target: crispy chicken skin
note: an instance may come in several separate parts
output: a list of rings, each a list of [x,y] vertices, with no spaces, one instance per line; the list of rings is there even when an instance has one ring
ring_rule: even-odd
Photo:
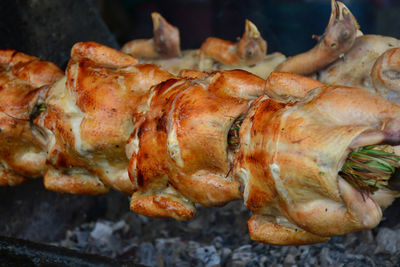
[[[375,227],[381,218],[381,207],[373,198],[361,194],[337,175],[350,150],[361,146],[384,143],[400,144],[400,108],[384,99],[358,88],[326,86],[319,82],[308,78],[286,73],[273,73],[265,83],[249,73],[241,71],[217,72],[202,77],[189,72],[192,79],[169,80],[157,86],[151,91],[145,116],[133,119],[137,122],[127,146],[127,155],[130,159],[129,174],[137,190],[131,198],[131,209],[147,216],[189,219],[195,213],[194,201],[207,206],[224,204],[228,201],[243,197],[248,208],[255,213],[249,221],[250,236],[255,240],[275,244],[305,244],[326,241],[330,236]],[[246,115],[240,131],[240,152],[230,151],[227,145],[228,130],[236,118]],[[270,99],[267,95],[274,95],[277,100]]]
[[[46,96],[47,109],[36,118],[35,124],[46,133],[48,157],[51,166],[44,176],[44,181],[46,188],[59,192],[100,194],[108,191],[108,186],[128,194],[132,194],[134,187],[128,176],[127,169],[128,161],[125,155],[125,145],[128,138],[133,129],[132,116],[133,112],[140,112],[141,105],[152,86],[172,77],[169,73],[152,65],[138,65],[136,59],[126,54],[102,45],[92,42],[74,44],[71,53],[71,58],[64,77],[51,87]]]
[[[295,102],[300,100],[305,97],[310,90],[316,88],[323,86],[324,84],[318,81],[311,78],[295,74],[284,72],[272,72],[269,76],[266,82],[267,92],[268,96],[276,100],[287,102]]]
[[[251,237],[255,240],[278,245],[305,244],[326,241],[332,236],[375,227],[381,219],[381,203],[370,196],[362,195],[338,175],[344,161],[351,150],[361,146],[385,143],[395,145],[400,144],[400,107],[363,89],[337,86],[327,86],[315,80],[287,73],[273,73],[265,83],[249,73],[238,71],[218,72],[198,77],[194,74],[192,79],[169,80],[157,86],[151,91],[145,116],[134,119],[137,123],[127,146],[127,155],[130,159],[129,172],[132,181],[137,189],[131,200],[131,209],[147,216],[189,219],[195,214],[194,202],[207,206],[218,205],[243,197],[246,205],[254,214],[248,223]],[[227,143],[228,130],[238,116],[245,116],[240,132],[240,150],[236,152],[229,149]],[[267,95],[276,95],[274,100]]]
[[[251,237],[255,240],[278,245],[311,243],[325,241],[329,236],[342,234],[374,227],[379,223],[382,214],[379,204],[371,196],[363,195],[342,179],[338,174],[344,161],[351,149],[366,145],[386,143],[396,145],[400,144],[400,107],[363,89],[337,86],[323,86],[310,91],[303,100],[294,104],[272,100],[265,96],[258,98],[252,106],[241,127],[240,136],[241,149],[235,157],[234,172],[244,186],[244,200],[246,205],[254,214],[248,223]]]
[[[53,64],[10,50],[0,51],[0,84],[1,118],[0,175],[2,184],[15,184],[27,177],[39,176],[44,172],[44,185],[51,190],[66,193],[99,194],[108,192],[110,187],[131,195],[130,209],[146,216],[173,218],[186,221],[195,215],[195,202],[207,206],[219,206],[236,199],[244,199],[244,203],[254,213],[248,222],[250,236],[254,240],[277,245],[307,244],[326,241],[332,236],[375,227],[382,218],[381,208],[387,206],[395,196],[363,195],[340,177],[339,173],[350,151],[367,145],[382,144],[400,145],[400,107],[384,98],[361,88],[326,85],[310,78],[283,72],[272,73],[267,80],[242,70],[218,71],[207,74],[191,70],[182,71],[179,78],[153,65],[139,63],[134,57],[94,42],[85,42],[74,45],[65,75]],[[241,122],[237,147],[233,148],[228,143],[232,125]],[[381,66],[392,66],[390,53],[398,53],[394,50],[383,56]],[[387,70],[377,69],[377,76]]]
[[[170,80],[159,85],[152,90],[148,102],[147,112],[142,118],[134,118],[137,123],[127,146],[127,155],[130,159],[129,168],[129,174],[138,191],[133,194],[131,202],[131,209],[148,216],[161,217],[172,217],[178,219],[188,219],[194,215],[194,202],[207,206],[222,205],[229,201],[241,198],[238,181],[234,180],[230,172],[232,165],[232,152],[228,150],[227,135],[232,124],[236,118],[246,113],[249,108],[249,103],[258,96],[265,93],[265,80],[244,71],[237,70],[224,72],[216,72],[199,78],[191,79]],[[155,200],[163,196],[162,206]],[[165,213],[166,208],[174,212]]]
[[[52,63],[12,50],[0,50],[0,185],[15,185],[20,183],[29,178],[38,177],[42,176],[46,168],[46,159],[45,144],[35,137],[41,133],[32,125],[31,121],[37,112],[40,104],[43,103],[43,99],[49,85],[62,77],[62,71]]]

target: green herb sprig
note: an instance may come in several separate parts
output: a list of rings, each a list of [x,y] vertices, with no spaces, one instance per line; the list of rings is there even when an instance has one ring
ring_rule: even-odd
[[[390,179],[400,165],[400,156],[395,154],[391,146],[385,145],[373,145],[364,147],[356,151],[350,152],[341,170],[340,175],[348,182],[360,191],[366,193],[371,193],[381,188],[387,187],[389,179]]]

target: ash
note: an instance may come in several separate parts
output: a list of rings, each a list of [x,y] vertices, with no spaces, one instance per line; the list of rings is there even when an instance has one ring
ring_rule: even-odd
[[[88,253],[99,254],[110,257],[128,260],[148,266],[259,266],[385,266],[399,266],[400,260],[400,223],[390,228],[382,226],[375,229],[331,238],[329,242],[320,244],[304,246],[273,246],[251,241],[249,237],[246,222],[250,215],[249,211],[239,202],[233,202],[222,208],[209,208],[199,207],[197,214],[193,220],[182,222],[169,219],[152,219],[130,212],[123,215],[116,221],[101,220],[83,224],[72,230],[67,231],[65,239],[52,244]]]

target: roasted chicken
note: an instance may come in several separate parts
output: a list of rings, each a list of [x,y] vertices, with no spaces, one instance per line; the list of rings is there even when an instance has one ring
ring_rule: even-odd
[[[317,45],[310,50],[301,54],[289,58],[278,66],[275,70],[283,72],[289,72],[304,75],[310,75],[325,67],[339,58],[352,47],[357,36],[360,32],[358,31],[359,26],[355,18],[348,8],[342,3],[335,0],[331,0],[331,14],[329,22],[322,36],[314,36],[318,41]]]
[[[129,54],[140,59],[142,62],[155,64],[168,71],[176,75],[183,70],[188,69],[206,72],[217,70],[222,70],[241,69],[246,70],[261,77],[266,78],[275,67],[285,60],[285,56],[280,53],[266,54],[267,50],[267,44],[254,24],[247,19],[245,23],[245,30],[243,35],[237,43],[221,39],[214,37],[210,37],[205,40],[199,49],[180,51],[180,45],[179,32],[177,28],[171,25],[158,13],[152,13],[153,27],[153,38],[144,40],[142,39],[130,41],[123,46],[121,51]],[[163,45],[159,45],[155,40],[163,40]]]
[[[347,86],[360,87],[364,88],[383,96],[391,101],[400,105],[400,40],[390,37],[374,35],[364,35],[357,38],[353,46],[348,52],[344,54],[343,58],[339,59],[329,66],[319,72],[319,80],[325,83],[332,84],[342,84]]]
[[[213,37],[207,38],[198,50],[190,50],[182,52],[178,49],[174,49],[175,53],[171,53],[169,47],[180,47],[179,31],[168,23],[157,13],[152,13],[154,38],[146,40],[134,40],[124,45],[122,51],[148,62],[156,64],[176,75],[183,69],[191,69],[208,72],[215,70],[241,69],[246,70],[263,78],[267,78],[272,71],[289,72],[304,75],[310,75],[324,68],[339,58],[352,47],[357,36],[362,34],[359,30],[359,26],[354,16],[344,4],[335,0],[331,0],[331,15],[323,36],[313,36],[318,42],[316,46],[307,52],[287,58],[281,53],[266,55],[267,44],[260,34],[256,26],[250,21],[246,20],[244,33],[240,40],[236,43]],[[153,40],[163,40],[169,44],[162,47]],[[166,60],[164,55],[170,55]]]
[[[24,181],[28,178],[41,177],[47,168],[46,163],[46,143],[37,137],[41,135],[41,131],[32,124],[32,120],[40,111],[44,106],[44,99],[49,86],[63,76],[62,71],[52,63],[12,50],[2,50],[0,53],[0,185],[15,185]]]
[[[181,53],[180,48],[180,41],[179,30],[175,27],[171,25],[157,12],[153,12],[151,15],[153,23],[153,38],[149,39],[140,39],[131,41],[127,43],[122,47],[121,51],[131,55],[135,57],[147,59],[152,59],[169,58],[180,57]]]
[[[171,74],[153,65],[138,65],[136,59],[126,54],[93,42],[75,43],[71,53],[71,59],[68,65],[65,76],[52,86],[49,90],[45,100],[47,108],[34,120],[34,124],[45,133],[44,138],[47,145],[47,159],[51,165],[44,175],[44,183],[47,189],[65,193],[75,193],[96,194],[105,193],[111,187],[130,195],[134,190],[134,186],[129,179],[127,170],[128,160],[125,155],[125,144],[133,129],[132,117],[133,113],[140,112],[140,108],[143,102],[147,101],[148,92],[152,86],[173,77]]]
[[[309,92],[303,100],[295,103],[285,103],[270,99],[265,96],[260,98],[253,104],[240,129],[240,151],[236,158],[234,171],[245,186],[243,195],[246,206],[255,213],[249,221],[249,229],[252,239],[274,244],[298,244],[322,241],[331,236],[374,227],[379,223],[382,214],[379,205],[385,206],[395,197],[390,192],[382,199],[375,201],[373,197],[385,192],[373,194],[362,194],[348,183],[338,174],[349,152],[363,146],[384,143],[399,145],[400,107],[362,89],[338,86],[323,86]]]
[[[399,57],[399,47],[399,41],[393,38],[359,35],[358,25],[349,10],[340,2],[332,1],[332,15],[328,26],[317,46],[307,53],[290,58],[277,68],[285,72],[269,72],[281,61],[265,57],[266,44],[253,24],[247,20],[244,35],[237,44],[214,38],[208,39],[198,51],[181,52],[179,46],[179,32],[157,13],[153,13],[154,37],[150,40],[135,41],[122,48],[140,59],[94,42],[82,42],[74,45],[65,75],[53,64],[12,50],[0,50],[0,185],[15,185],[29,178],[43,176],[46,189],[64,193],[87,194],[104,194],[112,188],[131,196],[130,208],[135,212],[152,217],[168,217],[186,221],[194,216],[196,203],[206,206],[219,206],[240,198],[253,213],[247,224],[252,240],[279,245],[307,244],[326,241],[332,236],[375,227],[381,220],[383,210],[399,195],[387,182],[393,172],[386,172],[387,179],[381,184],[361,187],[344,169],[350,156],[372,146],[384,145],[379,155],[389,155],[393,170],[400,166],[400,154]],[[348,76],[353,64],[365,63],[354,76]],[[321,81],[299,75],[318,73]],[[263,73],[258,76],[244,70],[256,72],[252,64]],[[155,65],[142,62],[153,62],[170,70],[173,74]],[[204,73],[216,68],[221,70]],[[367,165],[370,172],[376,170]],[[329,85],[335,83],[348,85]]]
[[[304,53],[289,58],[278,66],[275,70],[305,75],[310,75],[315,74],[321,82],[334,85],[344,85],[354,87],[361,87],[385,97],[395,103],[400,104],[400,40],[391,37],[376,35],[363,35],[356,20],[349,10],[343,3],[332,0],[332,11],[330,20],[324,34],[317,38],[319,42],[315,47]]]

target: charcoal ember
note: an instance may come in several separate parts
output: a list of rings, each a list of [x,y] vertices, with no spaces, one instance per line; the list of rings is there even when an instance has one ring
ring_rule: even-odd
[[[303,246],[299,247],[298,251],[300,260],[304,260],[306,258],[310,255],[310,246],[306,245],[307,246]]]
[[[196,219],[198,220],[191,220],[187,225],[190,230],[195,230],[193,231],[200,230],[203,228],[202,221],[203,220]]]
[[[155,240],[155,244],[156,252],[157,256],[158,266],[170,266],[175,262],[179,261],[179,256],[182,251],[184,251],[184,245],[181,241],[180,238],[159,238]]]
[[[90,244],[88,250],[88,251],[101,252],[102,255],[107,254],[112,257],[115,257],[121,249],[122,246],[121,241],[118,235],[114,234],[113,228],[111,227],[110,223],[97,222],[94,228],[91,232],[88,239]]]
[[[246,221],[250,215],[241,202],[233,202],[221,208],[209,208],[199,207],[197,214],[191,221],[184,222],[167,219],[155,219],[128,212],[113,221],[102,220],[84,224],[72,230],[67,231],[65,238],[58,243],[67,247],[114,257],[118,259],[127,259],[148,266],[247,266],[345,266],[397,266],[400,261],[400,253],[398,247],[400,226],[391,228],[379,227],[373,230],[354,233],[343,236],[332,237],[330,241],[325,243],[305,246],[275,246],[254,242],[249,239]],[[112,245],[112,240],[116,240],[120,243],[113,246],[105,247],[101,245],[104,238]],[[105,231],[98,231],[104,227]]]
[[[399,252],[393,253],[387,250],[382,250],[373,256],[375,250],[384,237],[397,239],[384,230],[378,229],[379,242],[373,231],[355,233],[342,237],[334,237],[328,243],[297,247],[293,246],[277,247],[249,241],[244,236],[247,232],[231,228],[229,239],[234,238],[235,242],[229,243],[224,235],[218,235],[210,240],[206,230],[199,230],[205,234],[195,234],[199,229],[188,229],[177,234],[176,228],[182,230],[190,222],[180,222],[148,218],[131,213],[123,215],[121,220],[115,222],[107,221],[102,221],[83,225],[75,229],[76,233],[70,230],[66,236],[70,241],[63,241],[59,243],[70,246],[83,247],[85,242],[79,241],[85,237],[80,231],[87,231],[86,236],[91,235],[87,240],[86,251],[94,246],[98,246],[97,251],[101,254],[123,259],[129,259],[148,266],[279,266],[336,266],[340,265],[359,266],[396,266],[399,259]],[[115,249],[111,252],[104,249],[99,240],[95,241],[94,237],[102,240],[106,237],[110,238],[110,232],[119,237],[121,249]],[[225,207],[223,212],[215,211],[215,218],[219,218],[221,223],[228,227],[233,222],[225,220],[221,213],[227,213]],[[195,220],[201,220],[205,229],[209,229],[215,220],[208,220],[202,216],[196,216]],[[144,231],[138,234],[133,227],[138,227]],[[146,231],[150,227],[154,231]],[[233,244],[242,244],[238,246]]]
[[[227,247],[224,247],[220,249],[219,252],[221,260],[221,265],[225,266],[228,262],[232,253],[232,250],[231,249]]]
[[[296,257],[298,257],[300,253],[298,249],[295,247],[290,247],[283,261],[284,266],[291,266],[295,265],[297,261]]]
[[[109,224],[101,222],[97,222],[94,229],[91,231],[90,236],[92,238],[97,240],[101,243],[106,243],[111,236],[113,231],[111,226]]]
[[[285,258],[283,263],[284,263],[285,266],[290,266],[296,263],[296,261],[295,256],[291,254],[287,254]]]
[[[155,266],[156,264],[156,254],[155,249],[152,243],[148,242],[143,242],[139,247],[139,251],[140,259],[139,263],[148,266]]]
[[[252,262],[257,256],[253,251],[252,253],[252,248],[250,244],[246,244],[248,245],[244,245],[234,250],[232,253],[230,265],[235,266],[246,266]]]
[[[76,236],[77,246],[82,248],[86,246],[87,246],[88,241],[90,234],[89,232],[84,231],[80,231],[76,233]]]
[[[378,230],[377,238],[376,236],[377,246],[375,252],[376,253],[386,252],[389,253],[394,254],[400,250],[400,230],[394,230],[384,227],[383,227]]]
[[[391,263],[397,263],[397,265],[400,261],[400,251],[395,252],[397,253],[391,255],[390,260]]]
[[[329,254],[330,249],[327,247],[323,247],[321,251],[319,257],[320,257],[320,261],[322,266],[329,266],[333,264],[333,261]]]
[[[368,230],[360,232],[357,234],[359,239],[361,242],[370,243],[374,241],[373,231],[371,230]]]
[[[205,245],[207,246],[200,246],[196,248],[189,251],[189,255],[193,258],[204,264],[205,267],[213,267],[220,266],[220,262],[221,262],[220,256],[217,252],[215,246],[209,246]]]
[[[358,242],[358,239],[356,235],[354,234],[349,234],[345,236],[345,238],[344,243],[345,247],[351,247],[356,245],[354,244]]]
[[[212,243],[214,247],[218,249],[222,248],[223,244],[223,238],[221,236],[217,236],[211,241],[211,245]]]

